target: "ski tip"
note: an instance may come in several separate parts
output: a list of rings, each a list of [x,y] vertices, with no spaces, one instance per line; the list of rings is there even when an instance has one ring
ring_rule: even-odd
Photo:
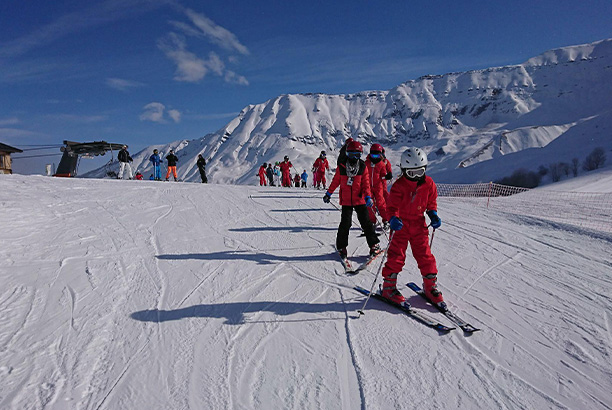
[[[362,310],[359,310],[357,311],[359,315],[358,317],[361,317],[362,315],[366,315],[365,314]]]

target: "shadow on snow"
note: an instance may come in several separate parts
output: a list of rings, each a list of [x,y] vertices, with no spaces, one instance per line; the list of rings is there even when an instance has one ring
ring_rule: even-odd
[[[257,253],[249,251],[223,251],[221,252],[182,254],[164,254],[155,256],[159,259],[164,260],[187,260],[191,259],[208,260],[242,260],[258,262],[260,264],[272,264],[280,262],[298,262],[302,261],[306,262],[321,261],[334,261],[338,260],[336,252],[318,255],[288,256],[276,255],[265,253]]]
[[[135,312],[130,315],[132,319],[144,322],[152,322],[157,323],[179,320],[187,318],[226,318],[225,324],[245,324],[245,314],[268,311],[277,315],[286,316],[298,313],[315,313],[334,312],[343,313],[343,317],[314,318],[303,319],[302,321],[317,320],[337,320],[346,318],[345,314],[351,310],[355,311],[361,307],[362,303],[357,301],[348,303],[339,302],[325,303],[320,304],[293,302],[280,302],[263,301],[259,302],[239,302],[212,304],[201,304],[173,310],[162,310],[154,309]],[[260,323],[263,321],[255,321],[254,323]]]

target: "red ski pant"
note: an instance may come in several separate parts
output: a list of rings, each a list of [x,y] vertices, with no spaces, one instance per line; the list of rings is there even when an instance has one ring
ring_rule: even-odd
[[[261,175],[260,176],[260,186],[267,186],[266,177],[267,176]]]
[[[387,260],[382,271],[383,277],[387,277],[394,273],[400,273],[404,266],[408,244],[410,243],[412,254],[416,261],[422,276],[429,274],[437,273],[436,261],[430,249],[429,242],[428,230],[425,223],[425,217],[416,220],[404,220],[404,227],[399,231],[394,231],[387,255]]]
[[[316,185],[317,187],[321,185],[322,184],[325,189],[326,187],[326,181],[325,172],[317,172],[316,175]]]
[[[292,180],[289,172],[282,174],[282,186],[285,187],[291,187],[292,185]]]

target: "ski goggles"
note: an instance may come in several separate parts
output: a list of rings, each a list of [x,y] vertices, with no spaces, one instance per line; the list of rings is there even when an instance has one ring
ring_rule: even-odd
[[[421,168],[407,169],[402,169],[403,174],[407,177],[410,178],[421,178],[425,173],[425,167],[419,167]]]
[[[354,152],[347,152],[347,157],[350,158],[355,159],[360,159],[361,157],[361,152],[356,151]]]
[[[379,153],[370,153],[370,157],[374,159],[378,159],[382,157],[383,156]]]

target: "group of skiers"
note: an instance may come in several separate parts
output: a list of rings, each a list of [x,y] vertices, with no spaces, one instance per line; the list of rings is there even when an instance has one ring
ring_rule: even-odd
[[[403,304],[406,300],[397,288],[397,276],[404,266],[407,248],[409,244],[422,276],[425,295],[435,304],[443,302],[442,294],[437,287],[437,272],[436,260],[430,249],[428,226],[423,215],[428,214],[431,228],[438,229],[442,223],[437,213],[437,189],[433,179],[425,174],[428,162],[425,152],[415,146],[403,151],[400,162],[401,175],[388,191],[387,182],[393,178],[390,163],[385,157],[383,147],[379,144],[373,144],[365,160],[362,159],[363,145],[350,137],[340,151],[336,171],[329,187],[323,198],[324,202],[329,203],[335,190],[339,187],[339,197],[341,208],[341,218],[336,237],[336,247],[342,259],[346,261],[349,232],[352,222],[352,215],[355,210],[370,249],[370,257],[374,257],[382,252],[373,222],[376,222],[376,214],[380,215],[383,225],[391,230],[387,252],[387,259],[382,271],[383,281],[382,296],[398,304]]]
[[[288,156],[284,156],[283,162],[277,162],[273,165],[270,163],[263,163],[259,168],[257,175],[259,178],[259,182],[260,186],[265,186],[269,185],[272,186],[293,187],[291,186],[300,187],[306,187],[308,176],[305,169],[301,175],[296,171],[295,175],[291,177],[291,168],[295,169],[290,161]]]
[[[143,175],[137,170],[133,177],[130,163],[134,161],[127,150],[128,146],[124,144],[117,156],[120,166],[119,172],[117,175],[117,179],[125,179],[125,172],[127,169],[128,175],[128,179],[132,179],[143,180]],[[170,176],[173,175],[174,181],[178,181],[177,168],[178,157],[174,154],[174,150],[171,149],[165,158],[167,162],[167,172],[165,177],[165,181],[169,181]],[[152,154],[149,158],[149,162],[151,162],[153,167],[153,172],[149,178],[151,180],[162,181],[161,164],[163,161],[159,154],[158,150],[154,149]],[[201,153],[199,155],[196,163],[199,171],[202,183],[207,183],[208,179],[206,175],[206,162]]]

